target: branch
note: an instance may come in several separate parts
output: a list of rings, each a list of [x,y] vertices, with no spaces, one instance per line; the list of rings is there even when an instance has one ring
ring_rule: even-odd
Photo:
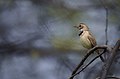
[[[92,62],[98,58],[107,51],[106,50],[105,48],[104,51],[93,59],[84,67],[79,71],[70,77],[70,79],[72,79],[77,75],[81,73],[79,72],[81,72],[89,66]]]
[[[110,54],[110,58],[109,56],[108,59],[107,59],[105,64],[103,68],[103,72],[100,79],[106,79],[108,73],[114,59],[117,54],[118,48],[119,50],[120,43],[120,39],[119,39],[113,49]]]
[[[107,7],[105,3],[104,5],[105,0],[104,2],[101,0],[100,1],[105,10],[106,14],[106,23],[105,34],[106,42],[105,43],[107,46],[108,42],[108,33],[107,35],[108,27],[108,7]]]
[[[120,79],[120,78],[116,77],[107,77],[107,79]]]
[[[105,46],[96,46],[89,50],[88,51],[87,53],[82,60],[75,69],[72,73],[71,77],[70,78],[71,79],[75,78],[73,77],[72,77],[75,73],[76,75],[76,73],[79,69],[84,63],[87,58],[95,51],[98,49],[105,49],[109,47],[107,46],[103,45]]]
[[[120,78],[116,77],[113,77],[107,76],[106,79],[120,79]],[[100,79],[100,77],[95,78],[98,79]]]

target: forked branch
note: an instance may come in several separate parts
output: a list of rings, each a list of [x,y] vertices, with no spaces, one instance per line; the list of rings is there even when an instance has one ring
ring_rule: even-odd
[[[93,51],[96,51],[98,49],[102,49],[107,50],[105,49],[110,50],[106,48],[110,48],[109,47],[105,45],[103,46],[96,46],[89,50],[88,51],[87,53],[82,60],[75,69],[72,73],[71,77],[68,79],[73,79],[75,75],[76,77],[76,75],[80,73],[77,73],[77,72],[84,63],[87,58],[93,53],[95,52]],[[88,64],[88,65],[92,63],[96,58],[92,60],[93,61]],[[103,54],[98,55],[101,56]],[[86,65],[85,69],[87,67]],[[81,72],[81,71],[80,70],[80,72]]]

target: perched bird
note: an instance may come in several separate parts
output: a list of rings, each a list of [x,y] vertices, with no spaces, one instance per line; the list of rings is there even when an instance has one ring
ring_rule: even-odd
[[[78,29],[79,29],[80,33],[79,32],[80,39],[80,43],[81,41],[82,46],[88,49],[90,49],[97,45],[96,40],[90,31],[88,27],[85,23],[81,23],[77,26],[73,26]],[[100,55],[100,59],[104,62],[104,58],[101,56]],[[99,54],[99,50],[95,51]]]

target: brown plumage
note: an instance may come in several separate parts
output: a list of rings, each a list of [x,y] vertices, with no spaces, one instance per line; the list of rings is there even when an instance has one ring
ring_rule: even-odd
[[[79,37],[80,35],[80,39],[82,46],[88,49],[90,49],[97,45],[95,37],[93,36],[89,29],[87,25],[83,23],[81,23],[77,26],[73,26],[77,28],[78,28],[80,32]],[[104,63],[104,60],[102,56],[100,56],[100,58]],[[95,51],[99,54],[99,50]]]

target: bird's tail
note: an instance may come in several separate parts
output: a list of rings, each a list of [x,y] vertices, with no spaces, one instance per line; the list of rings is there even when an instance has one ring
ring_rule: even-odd
[[[100,58],[102,62],[105,62],[104,57],[103,59],[102,55],[100,55]],[[97,54],[99,55],[100,54],[100,50],[96,50]]]

